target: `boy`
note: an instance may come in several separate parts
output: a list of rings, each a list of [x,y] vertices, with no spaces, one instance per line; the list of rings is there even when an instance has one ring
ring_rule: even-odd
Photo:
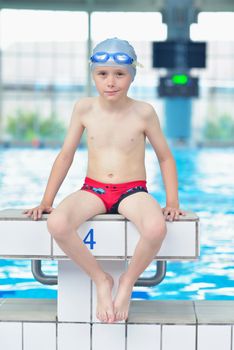
[[[174,220],[185,213],[179,209],[176,168],[175,162],[160,128],[158,118],[153,108],[150,104],[127,97],[128,90],[136,74],[137,57],[133,48],[128,42],[117,38],[112,38],[99,43],[94,49],[90,60],[92,74],[99,96],[95,97],[84,98],[75,104],[71,119],[70,126],[62,148],[54,163],[41,204],[24,212],[36,220],[41,218],[42,213],[51,213],[47,222],[49,231],[63,251],[89,275],[97,287],[97,316],[101,321],[110,323],[127,319],[130,300],[133,287],[138,278],[151,262],[160,248],[166,233],[165,219]],[[105,213],[117,213],[121,214],[133,222],[140,232],[140,238],[127,271],[121,275],[116,296],[112,302],[113,278],[107,273],[103,271],[77,233],[77,228],[91,217]],[[85,127],[87,131],[88,161],[87,175],[81,189],[70,195],[61,202],[56,209],[52,208],[53,201],[72,163],[74,155]],[[152,145],[158,158],[166,190],[166,207],[161,209],[157,201],[148,193],[146,185],[146,174],[144,162],[145,152],[145,141],[146,135]]]

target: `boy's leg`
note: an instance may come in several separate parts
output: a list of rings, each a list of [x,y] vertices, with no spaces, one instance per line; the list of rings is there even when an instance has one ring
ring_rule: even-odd
[[[97,289],[97,317],[104,322],[114,322],[114,316],[111,292],[113,287],[113,281],[112,277],[101,269],[101,267],[95,258],[90,252],[77,233],[77,229],[79,226],[90,218],[96,215],[105,213],[106,209],[104,203],[96,195],[86,191],[80,190],[66,197],[50,215],[49,215],[47,223],[49,231],[60,247],[67,255],[72,260],[80,266],[90,277],[96,285]]]
[[[134,253],[127,270],[120,278],[118,290],[114,303],[115,314],[116,320],[123,320],[127,318],[132,289],[136,281],[152,261],[156,255],[160,248],[166,233],[166,223],[160,207],[158,203],[149,193],[143,192],[139,192],[129,196],[122,200],[117,211],[135,224],[140,234],[140,238],[136,246]]]

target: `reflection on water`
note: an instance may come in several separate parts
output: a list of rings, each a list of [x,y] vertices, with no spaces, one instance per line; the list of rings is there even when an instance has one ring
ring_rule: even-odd
[[[135,288],[132,297],[136,299],[234,299],[234,189],[233,176],[234,154],[233,149],[178,149],[173,151],[176,160],[179,178],[179,191],[181,208],[196,212],[200,218],[201,242],[201,256],[199,260],[194,262],[168,262],[166,278],[160,285],[152,288],[139,287]],[[40,150],[23,149],[0,150],[0,209],[11,208],[25,208],[35,206],[40,202],[48,177],[51,166],[59,150],[44,149]],[[57,293],[57,286],[45,286],[35,281],[31,273],[29,260],[0,260],[0,297],[6,297],[55,298]],[[74,162],[55,200],[55,206],[66,196],[80,187],[85,176],[87,163],[87,155],[86,150],[78,150]],[[162,206],[166,202],[159,167],[154,153],[151,149],[146,152],[147,181],[149,190]],[[57,274],[57,262],[44,262],[44,270],[48,274]],[[143,275],[147,276],[154,273],[154,262]]]

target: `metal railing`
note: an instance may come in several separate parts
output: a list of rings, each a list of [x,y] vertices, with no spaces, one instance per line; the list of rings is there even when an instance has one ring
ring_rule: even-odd
[[[166,274],[166,261],[157,261],[156,264],[157,269],[156,270],[155,275],[148,277],[140,278],[136,281],[135,286],[144,286],[149,287],[157,285],[162,282]],[[42,270],[42,261],[40,260],[32,260],[31,263],[31,267],[32,273],[35,279],[39,282],[46,285],[56,285],[58,282],[58,277],[55,275],[46,275]]]

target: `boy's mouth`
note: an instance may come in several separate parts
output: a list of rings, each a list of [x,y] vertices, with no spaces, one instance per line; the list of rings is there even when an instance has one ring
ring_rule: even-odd
[[[117,93],[119,91],[117,90],[113,91],[105,91],[105,93],[112,94]]]

